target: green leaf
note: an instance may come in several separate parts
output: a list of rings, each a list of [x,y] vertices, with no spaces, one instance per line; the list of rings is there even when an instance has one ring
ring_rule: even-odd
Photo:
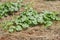
[[[56,20],[59,21],[60,21],[60,17],[56,17]]]
[[[10,32],[14,32],[14,29],[10,28],[8,31]]]
[[[52,25],[52,21],[46,21],[45,26],[47,28],[51,26]]]
[[[39,16],[37,20],[38,22],[39,23],[43,23],[44,21],[43,17],[41,15],[40,18]]]
[[[25,23],[23,23],[22,26],[24,29],[29,27],[29,25]]]
[[[20,26],[16,26],[16,31],[21,31],[22,29],[22,27]]]
[[[33,22],[32,23],[35,25],[39,24],[38,23],[36,19],[35,19],[31,21]]]

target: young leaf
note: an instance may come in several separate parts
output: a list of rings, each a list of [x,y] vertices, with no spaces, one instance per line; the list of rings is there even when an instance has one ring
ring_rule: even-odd
[[[21,31],[22,29],[22,27],[18,25],[17,27],[16,25],[16,31]]]

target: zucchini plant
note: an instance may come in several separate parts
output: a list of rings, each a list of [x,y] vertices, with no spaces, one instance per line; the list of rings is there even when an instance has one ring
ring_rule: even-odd
[[[27,9],[23,12],[19,15],[21,16],[19,16],[13,21],[9,21],[4,23],[3,27],[4,29],[10,31],[8,32],[20,31],[29,27],[40,24],[43,24],[47,27],[51,26],[53,23],[53,21],[58,20],[60,20],[59,16],[58,18],[58,13],[56,12],[44,11],[40,13],[39,13],[35,10],[32,8],[28,8],[30,9]]]

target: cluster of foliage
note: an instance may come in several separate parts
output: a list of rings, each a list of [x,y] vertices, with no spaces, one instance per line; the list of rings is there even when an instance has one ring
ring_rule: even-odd
[[[12,12],[15,12],[19,10],[21,6],[20,3],[16,2],[17,3],[13,2],[8,2],[4,3],[0,3],[0,18],[1,18],[10,14],[12,14]]]
[[[29,27],[40,24],[43,24],[47,27],[51,26],[54,20],[60,20],[59,16],[58,18],[58,13],[56,12],[44,11],[40,13],[36,12],[38,11],[33,10],[33,8],[29,8],[31,9],[26,9],[25,11],[20,14],[20,16],[18,16],[15,20],[11,21],[5,22],[3,26],[4,29],[10,31],[8,32],[20,31]]]

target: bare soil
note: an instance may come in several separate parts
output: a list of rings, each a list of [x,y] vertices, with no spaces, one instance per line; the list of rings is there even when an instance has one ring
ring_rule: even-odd
[[[23,30],[19,32],[17,32],[11,33],[3,31],[0,27],[0,40],[60,40],[60,21],[55,22],[57,21],[55,21],[52,26],[47,29],[43,26],[45,25],[40,25],[33,27],[28,28],[27,30]],[[36,0],[24,0],[23,4],[24,3],[25,4],[29,2],[33,2],[33,3],[32,7],[39,12],[43,11],[43,10],[56,11],[60,12],[60,1],[50,1]],[[0,20],[0,21],[9,20],[13,19],[15,17],[11,16],[8,16],[8,17],[1,19]],[[19,12],[14,15],[14,16],[18,14],[19,14]],[[0,1],[5,2],[6,0],[5,1],[3,0]]]

